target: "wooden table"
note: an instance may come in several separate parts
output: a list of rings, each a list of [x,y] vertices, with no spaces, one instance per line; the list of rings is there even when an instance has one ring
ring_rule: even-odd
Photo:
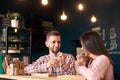
[[[0,78],[6,78],[20,80],[86,80],[86,78],[80,75],[63,75],[55,77],[39,76],[26,76],[24,75],[12,76],[4,74],[0,74]]]

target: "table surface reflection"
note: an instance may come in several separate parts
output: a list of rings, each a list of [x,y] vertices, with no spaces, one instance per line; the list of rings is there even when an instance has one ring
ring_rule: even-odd
[[[39,76],[37,73],[36,77],[34,74],[34,76],[30,76],[29,74],[29,76],[23,75],[12,76],[4,74],[0,74],[0,78],[4,78],[9,79],[7,80],[11,79],[22,80],[86,80],[86,78],[81,75],[60,75],[55,77],[51,77],[45,76],[45,73],[43,77],[43,74],[39,74]],[[3,80],[4,80],[5,79],[3,79]]]

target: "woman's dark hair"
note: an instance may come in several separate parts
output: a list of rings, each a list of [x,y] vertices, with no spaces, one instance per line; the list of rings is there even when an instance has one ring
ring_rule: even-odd
[[[83,46],[90,52],[95,55],[103,55],[101,54],[108,56],[106,57],[110,58],[109,54],[106,47],[105,47],[104,43],[102,39],[98,33],[94,31],[89,31],[85,33],[80,37],[80,41],[82,45]]]

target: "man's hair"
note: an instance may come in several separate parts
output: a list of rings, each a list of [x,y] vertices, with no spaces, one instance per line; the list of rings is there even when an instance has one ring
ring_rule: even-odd
[[[46,36],[46,40],[48,40],[50,36],[60,36],[60,34],[57,30],[53,30],[49,32],[48,32]]]

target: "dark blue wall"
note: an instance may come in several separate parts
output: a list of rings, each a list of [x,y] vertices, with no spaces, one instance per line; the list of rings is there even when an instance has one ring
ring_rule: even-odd
[[[96,5],[95,14],[98,20],[96,23],[92,23],[90,22],[90,18],[92,14],[87,11],[83,13],[75,12],[74,14],[74,11],[71,11],[71,16],[69,13],[68,17],[68,21],[64,22],[63,22],[59,20],[56,26],[56,27],[60,32],[62,35],[62,44],[61,51],[66,51],[64,52],[72,53],[71,41],[72,42],[74,40],[79,40],[80,35],[86,31],[93,29],[91,28],[99,27],[101,28],[100,32],[102,35],[102,31],[105,30],[105,40],[104,40],[109,51],[112,52],[119,52],[120,50],[120,45],[119,47],[120,41],[119,43],[120,39],[120,33],[119,35],[120,26],[119,28],[120,22],[120,15],[119,17],[120,11],[120,7],[118,3],[116,2],[112,3],[114,4],[103,4],[102,6],[98,5]],[[117,44],[117,48],[112,50],[109,50],[111,46],[110,47],[111,42],[110,35],[110,31],[113,27],[115,29],[116,37],[113,39],[115,39]]]
[[[118,76],[120,72],[119,65],[120,67],[120,15],[119,17],[120,11],[120,6],[118,2],[114,2],[113,4],[98,6],[100,5],[96,5],[97,7],[96,11],[96,15],[98,19],[97,23],[94,24],[90,23],[89,18],[90,20],[90,13],[85,13],[74,15],[74,11],[73,14],[74,17],[72,17],[72,19],[67,19],[69,20],[65,22],[61,22],[59,21],[56,27],[57,27],[58,31],[62,34],[62,44],[61,51],[73,54],[75,57],[75,50],[72,49],[76,49],[72,47],[72,41],[77,40],[79,40],[80,35],[87,31],[93,29],[91,28],[99,27],[102,29],[99,31],[103,36],[102,31],[105,30],[105,34],[104,41],[106,44],[106,46],[111,55],[112,58],[114,63],[114,72],[115,80],[120,80],[120,77]],[[115,33],[115,34],[117,35],[112,38],[109,36],[113,35],[111,34],[110,33],[112,29],[114,34]],[[115,43],[117,44],[111,44],[112,41],[116,41]],[[68,17],[70,18],[70,16]],[[114,33],[114,29],[115,31]],[[83,15],[84,14],[86,15]]]

